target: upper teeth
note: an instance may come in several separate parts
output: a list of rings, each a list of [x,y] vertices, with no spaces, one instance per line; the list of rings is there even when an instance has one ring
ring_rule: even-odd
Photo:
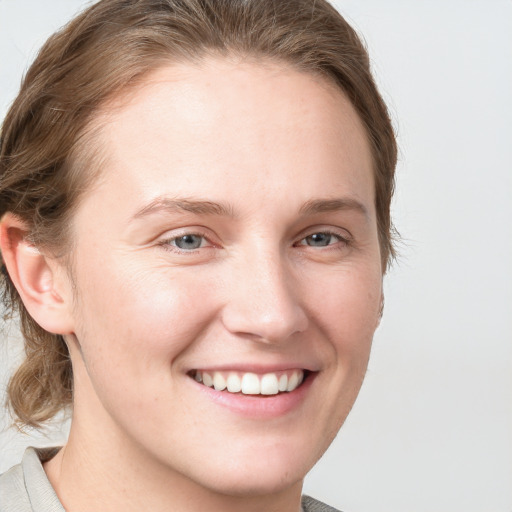
[[[219,391],[227,391],[233,393],[243,392],[243,394],[258,395],[274,395],[280,392],[290,392],[297,388],[302,382],[304,377],[304,370],[293,370],[288,372],[268,373],[261,375],[254,373],[225,372],[215,371],[210,373],[205,371],[196,371],[194,377],[196,381],[200,382],[209,387],[213,387]]]

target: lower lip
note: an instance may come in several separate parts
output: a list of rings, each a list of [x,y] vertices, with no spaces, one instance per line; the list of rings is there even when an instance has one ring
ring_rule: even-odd
[[[204,393],[213,402],[239,415],[255,418],[273,418],[285,415],[298,408],[305,400],[315,378],[317,374],[311,372],[301,385],[293,391],[280,393],[275,395],[246,395],[239,393],[232,393],[225,391],[218,391],[190,379],[200,392]]]

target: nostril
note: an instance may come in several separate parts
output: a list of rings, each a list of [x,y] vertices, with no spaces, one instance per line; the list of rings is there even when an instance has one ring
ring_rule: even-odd
[[[259,310],[257,306],[244,308],[239,304],[227,306],[222,316],[222,321],[226,329],[230,332],[238,336],[265,343],[280,343],[286,341],[292,336],[307,330],[308,320],[303,310],[297,306],[293,306],[287,309],[282,307],[270,312]]]

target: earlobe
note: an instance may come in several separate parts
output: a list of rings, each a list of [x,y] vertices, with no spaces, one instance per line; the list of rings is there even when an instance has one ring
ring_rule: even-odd
[[[34,246],[28,238],[29,231],[25,223],[11,213],[5,213],[0,222],[0,250],[9,275],[30,315],[43,329],[56,334],[68,334],[73,332],[70,311],[71,299],[70,295],[71,287],[65,285],[63,277],[65,273],[61,266],[52,258],[45,255]]]

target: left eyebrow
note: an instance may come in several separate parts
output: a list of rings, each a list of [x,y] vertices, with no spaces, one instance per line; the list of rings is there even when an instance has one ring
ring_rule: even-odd
[[[336,198],[334,199],[321,199],[308,201],[302,205],[299,211],[300,214],[305,215],[315,215],[313,214],[350,210],[363,214],[366,219],[370,218],[368,211],[364,204],[353,198]]]

